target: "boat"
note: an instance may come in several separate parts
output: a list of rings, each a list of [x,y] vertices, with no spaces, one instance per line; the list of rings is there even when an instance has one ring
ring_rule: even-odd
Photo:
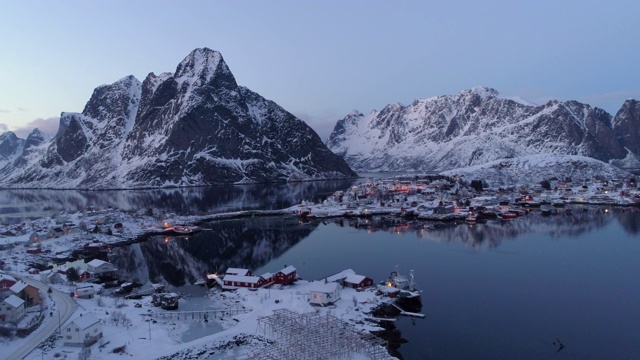
[[[187,235],[192,234],[200,230],[199,227],[195,226],[186,226],[176,225],[172,228],[175,233]]]
[[[473,224],[477,223],[478,217],[479,216],[472,211],[469,211],[469,212],[465,220],[467,224]]]
[[[389,279],[385,282],[383,282],[378,286],[378,290],[384,295],[393,298],[397,297],[399,298],[420,299],[421,291],[416,284],[413,270],[410,271],[410,278],[408,278],[404,275],[400,274],[397,270],[390,273]]]
[[[311,209],[309,208],[305,209],[301,209],[297,210],[297,216],[301,218],[307,218],[311,213]]]
[[[498,218],[505,220],[509,220],[517,217],[517,214],[514,212],[510,211],[506,211],[504,212],[500,212],[497,214]]]

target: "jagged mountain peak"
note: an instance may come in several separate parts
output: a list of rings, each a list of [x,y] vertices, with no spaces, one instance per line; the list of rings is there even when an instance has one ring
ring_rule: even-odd
[[[176,79],[189,78],[199,79],[204,84],[208,84],[218,71],[225,73],[227,76],[230,72],[220,52],[206,48],[195,48],[188,56],[183,59],[177,67],[174,75]]]
[[[96,88],[82,113],[65,112],[61,115],[58,133],[47,145],[38,147],[21,158],[7,157],[8,161],[0,165],[0,185],[8,186],[94,189],[217,185],[224,183],[251,183],[344,178],[357,176],[340,157],[330,152],[315,132],[306,124],[273,102],[243,87],[239,87],[219,52],[206,48],[194,50],[177,65],[175,73],[148,74],[142,84],[132,76]]]
[[[478,95],[484,99],[495,97],[497,97],[500,95],[498,91],[492,88],[481,86],[475,86],[470,89],[464,90],[460,93],[463,94],[474,94]]]
[[[35,146],[41,145],[42,144],[50,140],[50,137],[39,129],[38,128],[34,128],[28,136],[27,136],[25,144],[25,149]]]

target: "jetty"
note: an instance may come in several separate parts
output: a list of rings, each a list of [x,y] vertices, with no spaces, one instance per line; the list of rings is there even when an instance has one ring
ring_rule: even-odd
[[[410,312],[406,311],[394,303],[389,303],[400,311],[400,315],[408,316],[413,317],[420,318],[424,318],[425,316],[424,314],[420,313]]]

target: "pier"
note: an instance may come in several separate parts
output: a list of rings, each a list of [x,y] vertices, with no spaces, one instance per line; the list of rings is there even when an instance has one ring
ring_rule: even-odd
[[[409,312],[406,311],[394,303],[389,303],[400,311],[400,315],[408,316],[412,317],[423,318],[425,317],[425,315],[421,313]]]

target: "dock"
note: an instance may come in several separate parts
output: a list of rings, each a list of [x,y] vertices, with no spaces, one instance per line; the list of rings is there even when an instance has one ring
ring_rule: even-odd
[[[390,304],[399,310],[400,310],[400,315],[408,316],[413,317],[420,318],[424,318],[425,316],[425,315],[421,313],[409,312],[406,311],[400,307],[396,304],[394,303],[392,303]]]

